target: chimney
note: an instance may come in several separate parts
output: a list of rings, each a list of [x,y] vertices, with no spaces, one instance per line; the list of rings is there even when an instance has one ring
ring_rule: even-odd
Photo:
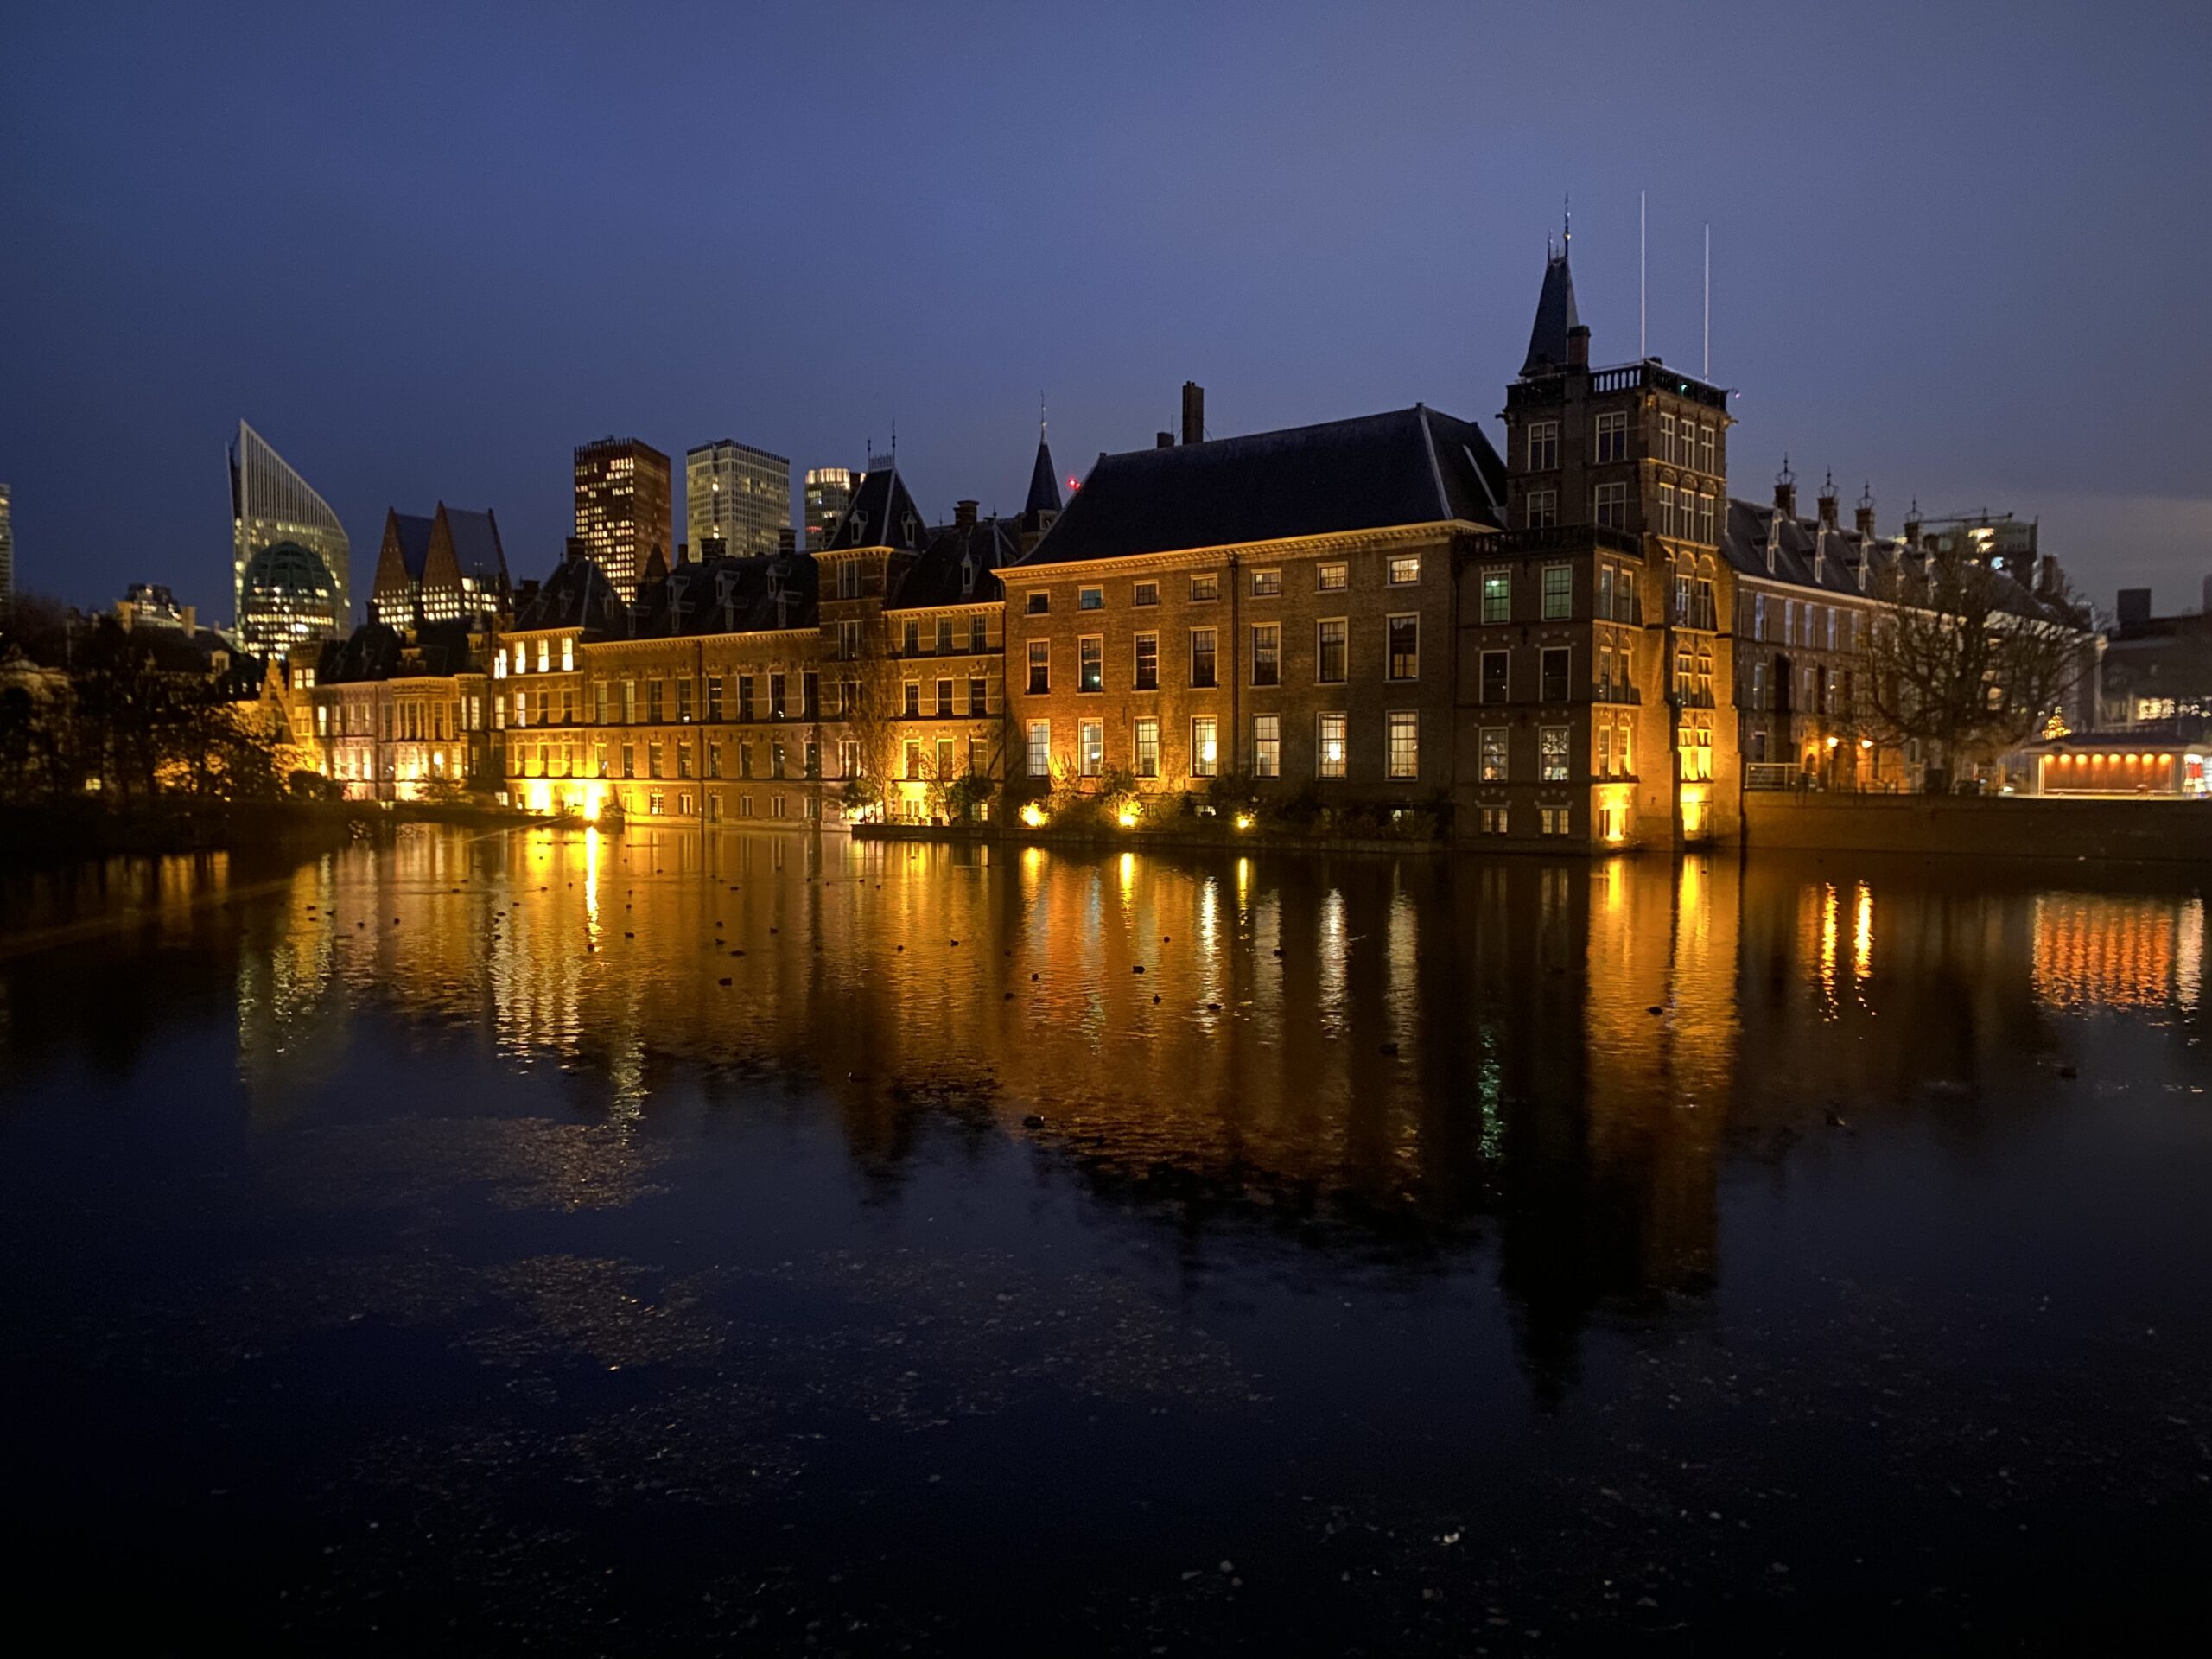
[[[195,637],[197,632],[196,616],[196,606],[188,604],[182,607],[183,629],[188,638]],[[2208,581],[2208,590],[2212,592],[2212,581]]]
[[[1202,443],[1205,438],[1204,389],[1195,382],[1186,381],[1182,388],[1182,442],[1186,445]]]
[[[1785,454],[1783,467],[1776,479],[1774,499],[1777,511],[1785,518],[1793,520],[1796,518],[1796,480]]]
[[[679,542],[677,545],[675,563],[676,566],[681,566],[688,563],[689,546],[688,543]]]
[[[1856,507],[1855,528],[1862,542],[1872,541],[1875,536],[1875,504],[1871,493],[1871,482],[1867,482]]]
[[[1156,433],[1156,448],[1162,449],[1175,447],[1175,435],[1171,431],[1162,430]]]
[[[1819,521],[1822,525],[1832,530],[1837,527],[1839,523],[1839,502],[1831,470],[1828,474],[1821,493],[1816,499]]]
[[[962,499],[956,503],[954,525],[957,530],[971,530],[977,524],[979,503],[976,499]]]
[[[1916,498],[1910,508],[1904,526],[1905,542],[1908,546],[1916,550],[1922,545],[1922,521]]]
[[[1578,323],[1567,331],[1567,367],[1587,369],[1589,360],[1590,327]]]

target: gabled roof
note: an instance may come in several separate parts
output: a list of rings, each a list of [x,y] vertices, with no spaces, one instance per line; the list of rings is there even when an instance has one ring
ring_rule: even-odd
[[[632,637],[661,638],[818,626],[818,568],[811,555],[798,553],[767,556],[724,556],[680,563],[669,571],[665,580],[644,591],[632,614]]]
[[[486,589],[497,590],[507,579],[507,569],[495,517],[490,509],[480,512],[449,508],[441,502],[437,516],[447,526],[454,562],[461,576],[471,579]]]
[[[980,519],[970,526],[950,526],[940,531],[923,555],[910,564],[899,578],[885,609],[904,610],[995,601],[1001,596],[995,572],[1017,562],[1020,553],[1017,524],[994,518]]]
[[[869,469],[855,489],[852,501],[829,538],[827,550],[880,547],[920,551],[926,544],[927,525],[893,462]]]
[[[627,630],[627,609],[618,592],[599,565],[580,553],[565,557],[544,582],[524,600],[512,626],[514,632],[576,627],[595,634],[620,636]]]
[[[397,550],[406,577],[417,580],[423,576],[434,525],[434,518],[418,515],[403,515],[389,509],[384,546]],[[380,586],[385,571],[380,556],[378,576]]]
[[[1055,467],[1047,442],[1041,435],[1020,521],[1022,528],[1034,532],[1045,528],[1045,515],[1058,513],[1062,502]]]
[[[1520,373],[1523,378],[1564,367],[1567,361],[1568,332],[1579,325],[1567,250],[1563,246],[1556,254],[1548,252],[1546,268],[1527,355]]]
[[[1039,565],[1451,521],[1495,528],[1503,524],[1504,465],[1478,427],[1418,404],[1409,408],[1348,420],[1168,448],[1103,455],[1023,565]]]

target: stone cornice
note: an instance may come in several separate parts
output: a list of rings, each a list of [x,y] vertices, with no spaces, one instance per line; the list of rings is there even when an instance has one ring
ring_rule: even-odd
[[[1065,575],[1184,569],[1220,563],[1233,556],[1243,564],[1338,552],[1351,552],[1433,542],[1457,533],[1494,533],[1492,528],[1468,521],[1447,520],[1407,525],[1255,542],[1191,548],[1073,561],[1005,566],[996,573],[1007,588],[1059,579]]]

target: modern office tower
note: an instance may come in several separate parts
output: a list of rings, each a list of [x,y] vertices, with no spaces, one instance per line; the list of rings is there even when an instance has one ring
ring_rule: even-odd
[[[805,548],[811,552],[828,546],[839,520],[852,503],[856,474],[849,469],[839,467],[811,468],[805,474],[804,488]]]
[[[248,560],[239,577],[238,639],[241,649],[256,655],[283,656],[295,647],[340,634],[345,613],[323,556],[297,542],[284,539],[257,549]]]
[[[11,612],[15,588],[10,486],[0,482],[0,620],[4,620]]]
[[[289,643],[301,643],[294,631],[304,617],[329,611],[328,632],[343,632],[350,618],[350,546],[345,531],[327,504],[248,425],[241,421],[237,444],[229,455],[234,524],[234,618],[241,639],[278,633]],[[247,605],[248,568],[260,554],[283,543],[320,563],[321,575],[302,571],[296,559],[278,560],[263,573],[266,578],[280,569],[289,575],[274,588],[264,583],[264,595],[281,604],[281,615],[264,626],[250,615]],[[295,583],[304,583],[304,592],[294,592]]]
[[[639,439],[608,436],[575,450],[575,530],[587,552],[626,601],[636,599],[639,582],[655,551],[664,563],[673,555],[671,465],[668,456]]]
[[[505,601],[510,582],[494,513],[452,509],[441,502],[431,518],[389,512],[369,607],[373,620],[397,629],[465,619],[474,622],[497,616]]]
[[[791,512],[791,461],[764,450],[725,439],[689,449],[686,458],[687,538],[693,550],[701,549],[708,538],[721,538],[726,553],[736,556],[772,556],[778,550],[778,530],[789,524]]]

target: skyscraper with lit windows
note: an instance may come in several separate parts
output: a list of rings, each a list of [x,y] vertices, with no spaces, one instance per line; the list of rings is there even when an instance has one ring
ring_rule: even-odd
[[[805,548],[811,552],[829,546],[837,524],[852,502],[856,476],[851,469],[838,467],[810,468],[804,479]]]
[[[687,540],[696,555],[709,538],[720,538],[726,552],[733,556],[773,556],[778,552],[779,532],[791,523],[791,462],[786,458],[724,438],[689,450],[686,458]]]
[[[241,638],[254,640],[253,650],[345,631],[350,618],[350,543],[329,505],[251,428],[242,421],[229,461],[233,510],[234,621]],[[260,555],[280,547],[289,550],[283,557],[256,562]],[[274,607],[266,619],[253,613],[257,602]]]
[[[639,439],[607,437],[575,448],[574,462],[575,535],[582,541],[588,556],[598,565],[626,601],[635,599],[639,581],[656,550],[664,562],[672,553],[672,474],[670,457]]]

